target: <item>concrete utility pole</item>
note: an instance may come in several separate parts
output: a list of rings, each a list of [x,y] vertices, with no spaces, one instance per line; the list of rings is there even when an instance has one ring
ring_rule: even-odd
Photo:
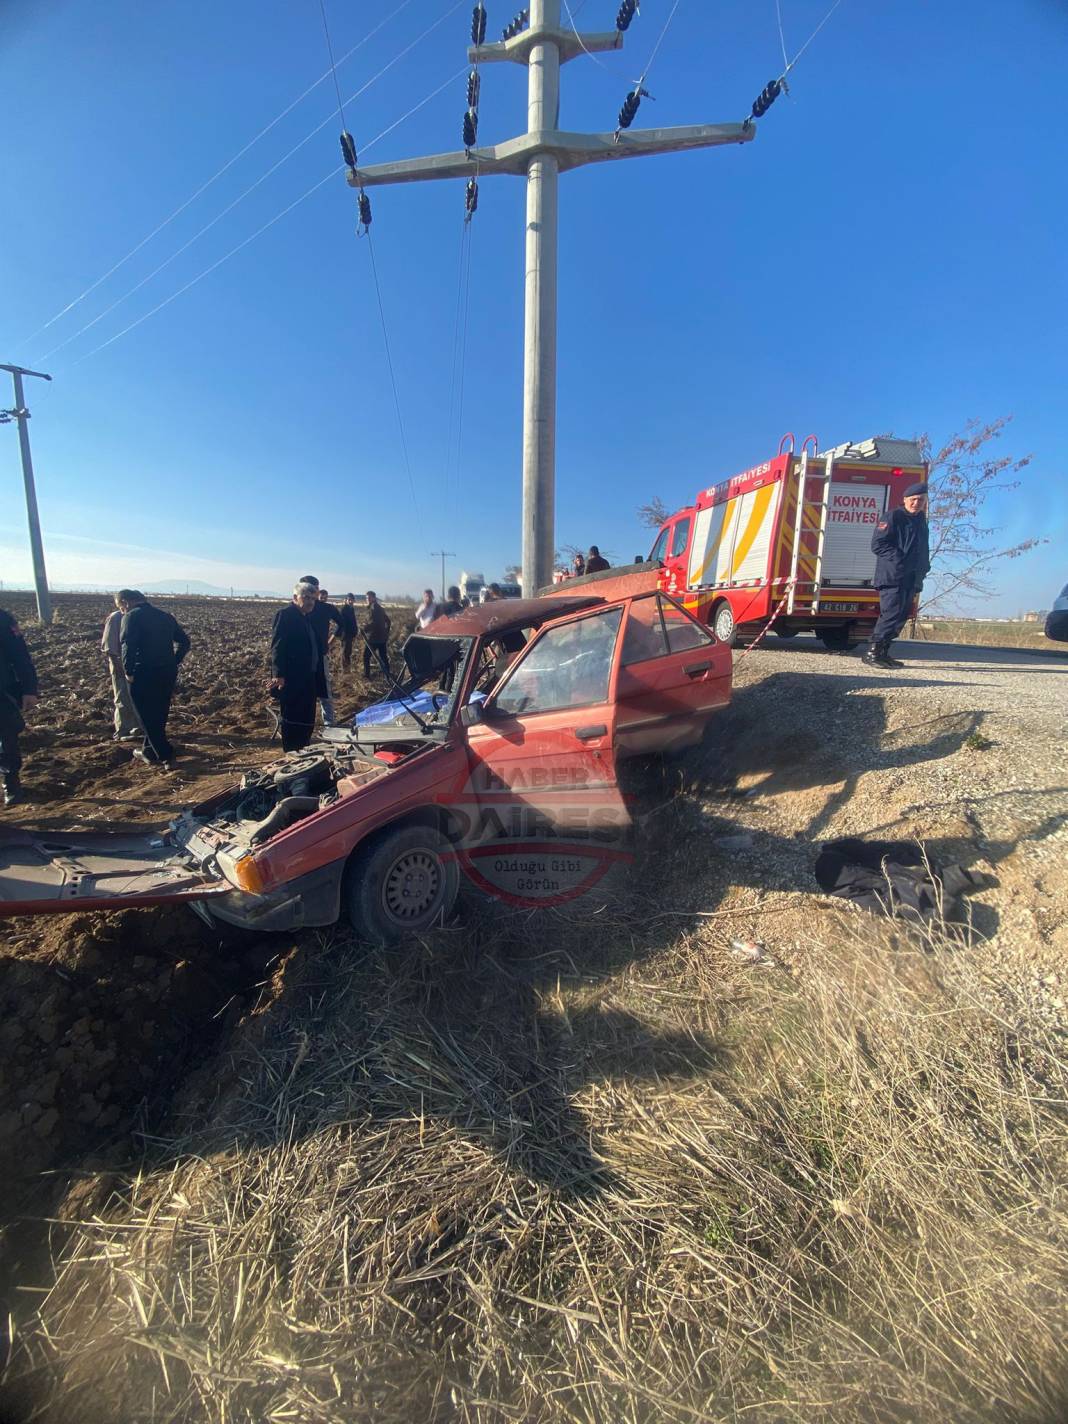
[[[531,0],[529,28],[505,41],[469,47],[468,56],[472,64],[508,61],[528,67],[528,132],[500,144],[349,170],[348,183],[358,188],[390,183],[503,174],[527,177],[526,225],[522,563],[524,595],[551,581],[554,539],[558,224],[558,174],[589,163],[745,142],[755,137],[755,124],[701,125],[650,130],[585,134],[559,130],[560,65],[581,55],[623,48],[620,31],[583,35],[561,28],[561,0]]]
[[[42,624],[49,625],[52,620],[52,609],[47,581],[28,430],[29,411],[26,407],[22,379],[24,375],[51,381],[52,376],[16,366],[0,364],[0,369],[11,373],[14,386],[15,409],[9,414],[17,421],[26,500],[38,615]]]

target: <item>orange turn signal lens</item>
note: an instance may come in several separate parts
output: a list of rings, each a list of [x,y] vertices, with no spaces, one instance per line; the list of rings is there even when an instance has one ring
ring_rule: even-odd
[[[236,862],[234,866],[234,879],[241,890],[251,894],[261,894],[264,889],[264,880],[260,866],[252,855],[246,855]]]

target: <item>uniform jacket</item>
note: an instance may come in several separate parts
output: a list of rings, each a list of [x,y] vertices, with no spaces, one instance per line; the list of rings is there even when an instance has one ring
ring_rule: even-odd
[[[276,611],[273,622],[270,649],[271,668],[273,676],[284,679],[287,684],[313,683],[322,657],[311,615],[304,615],[294,603]]]
[[[0,692],[8,694],[19,705],[23,696],[36,696],[38,692],[38,682],[33,663],[16,619],[8,611],[0,609]]]
[[[120,634],[122,661],[125,674],[133,679],[138,673],[175,669],[189,652],[190,638],[171,613],[145,602],[134,606],[122,618]]]
[[[925,513],[909,514],[904,508],[896,508],[883,520],[879,521],[871,542],[871,548],[876,557],[876,566],[873,584],[876,588],[892,587],[908,582],[916,586],[922,583],[930,569],[928,522]]]
[[[373,644],[386,642],[388,638],[391,624],[391,620],[382,605],[377,602],[367,609],[363,625],[363,630],[369,642]]]

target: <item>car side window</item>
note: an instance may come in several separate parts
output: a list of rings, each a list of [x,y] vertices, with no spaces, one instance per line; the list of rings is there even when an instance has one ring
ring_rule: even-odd
[[[626,666],[713,643],[715,639],[688,612],[666,595],[658,594],[634,600],[629,609],[621,656],[621,665]]]
[[[673,653],[713,644],[715,640],[711,633],[679,604],[668,596],[661,594],[659,600],[669,651]]]
[[[670,554],[672,558],[679,557],[685,552],[689,539],[692,517],[678,520],[674,527],[672,536]]]
[[[548,630],[518,663],[492,702],[496,709],[505,714],[518,715],[600,703],[607,700],[614,651],[622,613],[619,607]]]
[[[660,533],[649,555],[648,562],[653,563],[657,563],[662,562],[666,555],[668,540],[671,530],[671,526],[666,526]]]

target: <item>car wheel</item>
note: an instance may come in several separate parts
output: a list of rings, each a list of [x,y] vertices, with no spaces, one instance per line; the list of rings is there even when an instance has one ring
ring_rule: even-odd
[[[1068,611],[1055,610],[1048,614],[1044,631],[1047,638],[1054,641],[1068,642]]]
[[[820,639],[827,649],[835,651],[850,651],[859,646],[859,640],[852,637],[850,627],[841,627],[824,629],[819,634]]]
[[[409,825],[385,830],[355,854],[346,874],[345,901],[351,923],[360,937],[381,944],[394,944],[410,934],[424,932],[451,911],[457,897],[459,874],[454,854],[446,837],[431,826]]]
[[[737,638],[736,624],[732,608],[728,600],[720,600],[713,609],[712,627],[718,641],[730,647],[736,646]]]

